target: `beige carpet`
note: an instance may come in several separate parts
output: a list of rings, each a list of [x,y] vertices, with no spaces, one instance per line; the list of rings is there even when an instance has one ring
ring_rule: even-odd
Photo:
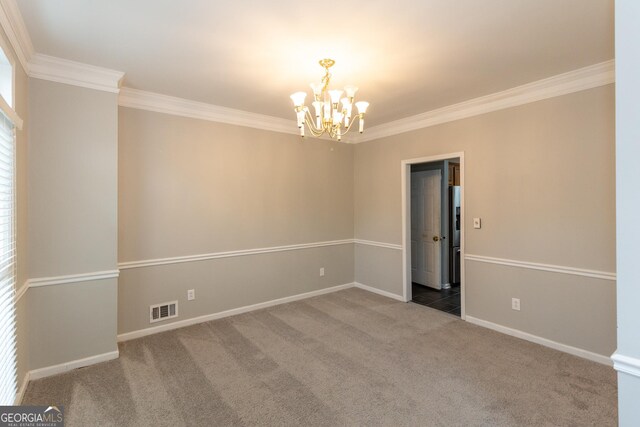
[[[356,288],[122,343],[119,359],[30,383],[23,404],[65,405],[67,426],[187,425],[208,426],[241,425],[328,425],[518,426],[585,425],[601,426],[616,425],[616,382],[614,369],[463,322],[456,318],[419,305],[400,303]]]

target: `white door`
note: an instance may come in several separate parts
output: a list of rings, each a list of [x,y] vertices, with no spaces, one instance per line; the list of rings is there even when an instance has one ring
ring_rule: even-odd
[[[412,270],[412,282],[441,290],[441,173],[439,169],[430,171],[411,173],[411,248]]]

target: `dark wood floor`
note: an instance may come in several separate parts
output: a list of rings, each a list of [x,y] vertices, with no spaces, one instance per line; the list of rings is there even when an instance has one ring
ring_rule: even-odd
[[[449,289],[438,290],[414,283],[412,283],[412,302],[423,305],[458,316],[461,316],[461,306],[460,285],[454,285]]]

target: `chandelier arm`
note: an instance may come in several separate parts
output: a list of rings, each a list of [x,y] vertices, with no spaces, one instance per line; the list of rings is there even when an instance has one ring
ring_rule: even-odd
[[[307,125],[307,127],[311,133],[314,137],[320,137],[324,132],[324,130],[317,130]]]
[[[312,133],[314,129],[316,132],[320,131],[321,133],[322,129],[323,128],[318,128],[316,125],[316,117],[312,116],[309,110],[306,110],[306,116],[305,123],[307,123],[307,126]]]
[[[342,134],[343,135],[347,134],[350,130],[356,121],[356,117],[359,121],[360,120],[363,118],[361,114],[356,114],[358,115],[351,120],[349,125]]]

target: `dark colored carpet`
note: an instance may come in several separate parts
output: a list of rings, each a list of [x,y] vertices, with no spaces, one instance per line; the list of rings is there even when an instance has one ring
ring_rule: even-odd
[[[611,368],[466,323],[451,316],[417,305],[397,302],[356,288],[121,343],[119,359],[30,383],[23,404],[65,405],[66,426],[135,426],[318,425],[526,426],[616,426],[616,376]]]

